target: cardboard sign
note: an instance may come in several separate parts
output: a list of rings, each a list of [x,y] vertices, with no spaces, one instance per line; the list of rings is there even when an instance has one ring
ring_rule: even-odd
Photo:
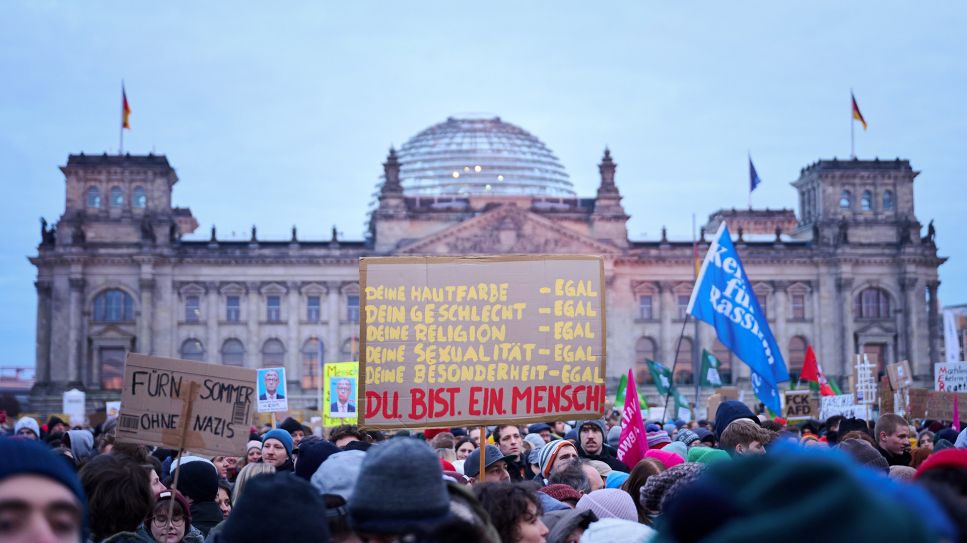
[[[360,262],[362,321],[360,372],[365,380],[359,396],[366,400],[360,423],[372,428],[400,428],[494,424],[504,421],[529,422],[600,417],[605,408],[605,323],[603,259],[595,256],[531,256],[362,258]]]
[[[243,455],[249,435],[249,427],[254,420],[256,397],[256,370],[147,356],[130,352],[126,360],[117,435],[118,440],[177,449],[184,434],[184,448],[198,455]],[[189,403],[191,407],[190,417],[188,411]]]
[[[107,418],[117,418],[120,412],[121,401],[106,401],[105,404],[105,412]]]
[[[913,376],[908,361],[905,360],[898,363],[888,364],[886,367],[889,378],[891,389],[898,390],[902,388],[908,388],[913,386]]]
[[[324,400],[323,409],[323,426],[332,427],[345,424],[357,424],[358,416],[358,384],[359,362],[339,362],[337,363],[325,363],[323,373]]]
[[[953,417],[954,396],[957,396],[961,412],[967,404],[967,392],[943,392],[917,388],[910,388],[909,393],[909,408],[908,413],[910,417],[947,421],[951,421]]]
[[[967,362],[947,362],[934,364],[935,383],[934,390],[938,391],[961,392],[967,392]]]
[[[870,405],[876,403],[877,399],[877,393],[876,364],[870,363],[867,356],[865,355],[857,355],[857,359],[853,366],[852,381],[854,387],[854,392],[857,404],[863,404]]]
[[[718,408],[721,403],[728,400],[738,400],[740,395],[737,387],[731,386],[725,386],[717,389],[716,393],[710,395],[707,404],[707,418],[714,420]]]
[[[275,368],[265,368],[257,370],[257,379],[256,383],[258,395],[257,412],[281,412],[288,411],[285,371],[285,367],[277,367]]]
[[[790,421],[815,419],[819,413],[818,402],[811,391],[807,390],[792,390],[790,391],[785,391],[785,406],[783,410],[783,417]]]
[[[833,416],[839,415],[846,418],[863,417],[865,410],[864,406],[855,404],[855,399],[853,393],[833,396],[822,396],[820,399],[820,420],[824,421]]]

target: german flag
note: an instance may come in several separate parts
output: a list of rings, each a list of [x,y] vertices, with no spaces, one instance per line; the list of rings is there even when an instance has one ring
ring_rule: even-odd
[[[129,117],[131,113],[131,109],[128,102],[123,84],[122,85],[122,129],[130,129]]]
[[[852,111],[852,118],[862,124],[864,131],[867,130],[868,125],[861,113],[855,98],[851,91]]]

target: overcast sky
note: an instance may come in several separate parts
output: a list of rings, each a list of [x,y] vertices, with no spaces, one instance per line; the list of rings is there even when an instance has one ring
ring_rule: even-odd
[[[120,84],[124,78],[133,112],[124,147],[132,153],[165,153],[179,174],[174,203],[190,208],[201,225],[196,235],[204,238],[215,223],[220,237],[243,236],[257,223],[261,239],[286,239],[295,223],[302,238],[327,238],[334,223],[346,238],[361,239],[368,200],[390,144],[398,146],[424,128],[461,112],[490,112],[537,135],[559,156],[580,195],[592,196],[598,181],[596,166],[606,145],[613,151],[633,239],[656,239],[665,224],[672,239],[691,239],[691,214],[703,221],[717,208],[747,205],[747,152],[751,153],[763,182],[752,197],[755,207],[795,207],[798,198],[790,185],[802,168],[820,158],[848,157],[850,141],[849,91],[853,88],[870,130],[857,132],[856,147],[860,158],[908,158],[921,175],[916,179],[916,212],[923,225],[934,218],[940,254],[951,258],[941,269],[941,303],[967,303],[967,245],[963,233],[967,90],[967,4],[888,2],[647,2],[421,2],[57,2],[25,0],[0,2],[0,180],[4,188],[0,245],[0,339],[6,347],[0,365],[29,366],[34,363],[35,270],[27,260],[39,241],[39,216],[54,222],[64,207],[64,181],[58,169],[71,153],[117,152]]]

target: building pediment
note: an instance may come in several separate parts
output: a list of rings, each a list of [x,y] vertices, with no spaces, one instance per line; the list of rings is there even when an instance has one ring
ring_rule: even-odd
[[[858,326],[855,332],[859,335],[886,335],[891,336],[896,334],[896,327],[891,321],[874,321],[862,326]]]
[[[620,254],[620,249],[593,239],[557,224],[552,221],[513,205],[504,205],[497,208],[428,236],[404,245],[397,250],[395,254],[419,254],[423,255],[456,254]]]

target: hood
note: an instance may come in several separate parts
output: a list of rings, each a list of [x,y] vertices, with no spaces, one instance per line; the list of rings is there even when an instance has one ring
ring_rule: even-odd
[[[70,430],[66,432],[69,437],[71,452],[77,464],[88,459],[94,455],[94,438],[92,433],[86,430]]]
[[[746,418],[755,421],[757,425],[761,423],[745,403],[737,400],[729,400],[720,404],[715,415],[715,434],[716,440],[720,440],[722,432],[729,423],[741,418]]]

